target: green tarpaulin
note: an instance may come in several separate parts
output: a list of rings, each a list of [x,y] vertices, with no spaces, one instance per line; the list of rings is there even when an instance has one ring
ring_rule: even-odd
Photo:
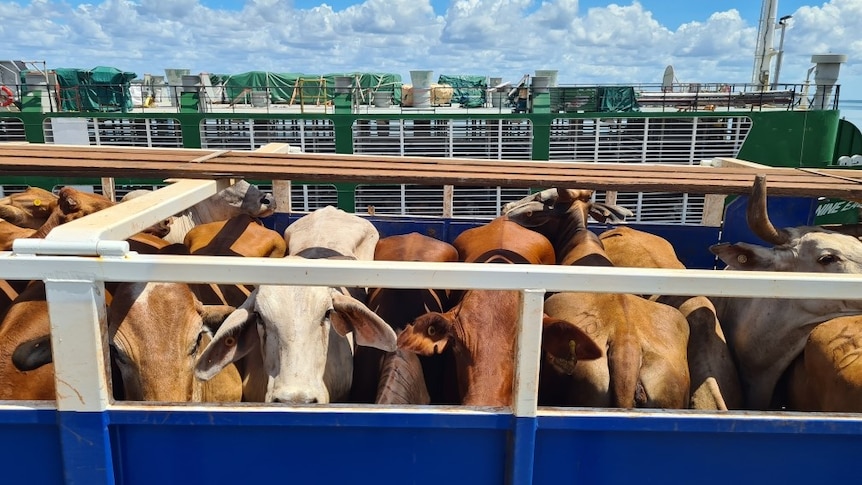
[[[479,107],[483,106],[486,100],[487,84],[487,79],[485,76],[471,75],[460,75],[456,76],[448,75],[440,75],[438,83],[448,85],[453,88],[453,93],[451,101],[459,104],[463,107]]]
[[[633,87],[623,86],[616,87],[550,87],[551,112],[628,112],[639,111],[639,107]]]
[[[352,77],[355,95],[359,97],[359,103],[371,103],[371,92],[380,91],[391,93],[395,103],[401,102],[401,75],[385,73],[364,73],[358,72],[325,74],[287,73],[279,73],[263,71],[253,71],[244,73],[211,75],[213,85],[224,84],[224,103],[249,103],[253,92],[266,93],[270,103],[315,104],[323,104],[332,100],[335,94],[335,78],[341,76]]]
[[[99,66],[90,70],[71,68],[60,68],[54,70],[57,76],[61,111],[80,111],[84,112],[97,111],[101,112],[124,111],[133,108],[133,103],[129,88],[130,82],[136,77],[136,73],[123,71],[112,67]]]

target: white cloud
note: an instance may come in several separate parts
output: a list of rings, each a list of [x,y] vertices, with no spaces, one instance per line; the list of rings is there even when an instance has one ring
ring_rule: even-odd
[[[45,59],[50,67],[90,67],[108,65],[139,73],[160,73],[165,67],[224,73],[265,70],[323,73],[359,70],[397,72],[407,80],[409,69],[431,69],[443,74],[484,74],[513,81],[537,69],[558,69],[560,83],[619,83],[660,82],[665,65],[673,63],[679,80],[687,82],[748,82],[751,77],[757,19],[744,19],[733,9],[714,13],[704,21],[686,23],[674,30],[667,29],[638,0],[582,10],[577,0],[453,0],[446,11],[435,13],[429,0],[368,0],[338,11],[323,3],[313,9],[295,9],[289,0],[248,0],[241,9],[229,12],[210,9],[193,0],[158,1],[154,0],[95,0],[75,8],[61,0],[36,0],[28,2],[0,2],[0,10],[17,22],[0,23],[0,35],[4,40],[4,56],[13,59]],[[862,18],[862,0],[834,0],[796,10],[787,28],[781,81],[803,82],[812,54],[834,52],[847,54],[851,60],[842,68],[843,95],[862,98],[862,66],[862,36],[858,35],[852,20]]]

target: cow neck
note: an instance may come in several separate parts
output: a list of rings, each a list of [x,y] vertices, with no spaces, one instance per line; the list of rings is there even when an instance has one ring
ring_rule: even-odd
[[[513,367],[515,332],[517,317],[518,292],[494,290],[470,290],[465,295],[456,312],[455,343],[462,348],[454,353],[460,380],[463,384],[463,404],[481,406],[511,406],[512,384],[514,373]],[[488,302],[494,302],[489,307]]]
[[[553,242],[558,264],[570,265],[574,264],[583,265],[611,265],[598,238],[588,228],[588,206],[580,201],[576,201],[564,212],[555,207],[557,225],[555,233],[549,237]],[[606,264],[600,264],[605,260]]]

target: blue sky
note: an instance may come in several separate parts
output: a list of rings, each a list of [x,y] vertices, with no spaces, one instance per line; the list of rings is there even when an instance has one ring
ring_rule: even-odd
[[[0,1],[0,11],[15,22],[0,22],[4,58],[45,61],[47,67],[91,68],[102,64],[142,74],[162,74],[165,68],[189,68],[192,72],[237,73],[255,70],[313,73],[361,71],[392,72],[408,79],[410,69],[432,69],[437,74],[479,74],[512,80],[538,69],[558,69],[560,84],[623,83],[659,83],[665,67],[671,63],[680,82],[751,82],[761,2],[754,0],[631,0],[615,2],[591,0],[331,0],[324,3],[310,0],[254,0],[243,2],[220,0],[91,0],[87,2],[64,0]],[[813,54],[840,53],[849,55],[839,78],[843,95],[862,99],[862,38],[854,20],[862,17],[862,0],[778,0],[777,16],[794,15],[787,28],[781,82],[803,83]]]

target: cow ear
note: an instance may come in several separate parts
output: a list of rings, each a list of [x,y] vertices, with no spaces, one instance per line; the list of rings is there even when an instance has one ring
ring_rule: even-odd
[[[246,355],[259,344],[259,339],[256,326],[258,317],[256,313],[251,312],[255,294],[253,294],[242,306],[228,316],[218,330],[199,358],[195,367],[195,374],[197,378],[205,381],[210,379],[220,372],[225,366],[238,360]]]
[[[227,318],[236,310],[235,307],[228,305],[203,305],[198,301],[196,304],[196,308],[203,321],[203,325],[211,331],[211,332],[216,333]]]
[[[557,359],[572,360],[594,360],[602,357],[602,351],[592,338],[577,326],[567,321],[550,317],[543,316],[543,328],[542,345],[543,349]]]
[[[736,270],[764,270],[774,266],[773,249],[744,243],[731,244],[727,243],[722,243],[710,246],[709,250],[716,255],[726,264],[730,267]]]
[[[398,347],[425,356],[430,356],[442,353],[445,349],[452,334],[452,327],[454,323],[448,314],[433,312],[419,316],[412,324],[407,326],[398,336]]]
[[[15,350],[12,355],[12,362],[19,371],[32,371],[52,362],[52,355],[50,335],[44,335],[20,344]]]
[[[394,330],[381,318],[358,300],[333,289],[331,292],[334,312],[330,316],[333,327],[342,336],[353,331],[356,344],[376,348],[388,352],[396,351],[396,336]]]

